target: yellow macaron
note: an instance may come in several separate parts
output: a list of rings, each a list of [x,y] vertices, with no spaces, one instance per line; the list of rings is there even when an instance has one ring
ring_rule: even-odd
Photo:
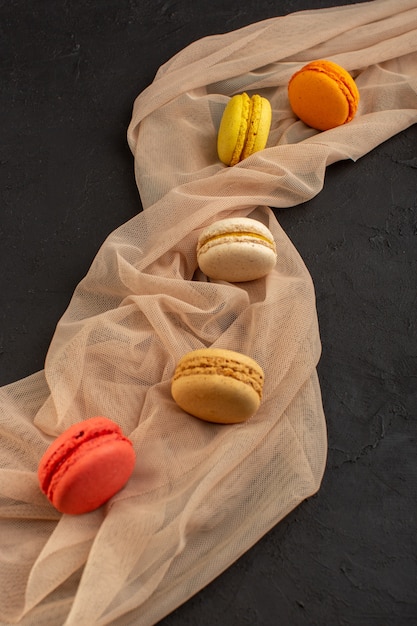
[[[235,351],[218,348],[202,348],[187,353],[178,362],[171,383],[171,394],[178,406],[191,415],[205,421],[224,424],[230,424],[242,422],[254,415],[260,406],[264,381],[264,373],[260,365],[250,357]]]
[[[265,148],[269,134],[272,117],[271,105],[267,99],[257,94],[250,97],[245,93],[234,95],[227,104],[220,123],[217,141],[217,149],[220,160],[228,166],[236,165],[240,161],[248,157],[252,154]]]
[[[326,60],[316,60],[304,66],[293,75],[288,84],[288,95],[290,104],[293,111],[301,120],[309,126],[318,130],[327,130],[347,123],[352,120],[356,113],[359,101],[359,91],[353,78],[345,69],[333,62]]]

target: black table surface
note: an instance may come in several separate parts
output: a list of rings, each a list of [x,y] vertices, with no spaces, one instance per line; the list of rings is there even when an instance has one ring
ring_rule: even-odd
[[[328,461],[320,492],[299,506],[215,581],[159,623],[165,626],[191,625],[254,626],[405,626],[417,624],[416,483],[417,342],[416,338],[417,128],[414,124],[356,162],[344,161],[328,167],[323,191],[311,201],[290,209],[274,210],[279,221],[298,249],[315,282],[323,352],[318,368],[328,429]],[[219,0],[103,0],[26,2],[13,0],[0,3],[1,52],[0,227],[1,286],[0,293],[0,385],[8,384],[42,369],[55,326],[106,236],[141,210],[133,172],[133,159],[125,140],[134,98],[152,81],[159,66],[188,44],[204,36],[233,30],[260,20],[297,11],[349,3],[329,0],[259,0],[245,3]]]

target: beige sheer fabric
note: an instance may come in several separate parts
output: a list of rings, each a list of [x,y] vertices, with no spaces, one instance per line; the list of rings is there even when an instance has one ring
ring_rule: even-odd
[[[128,136],[144,211],[118,229],[106,240],[57,327],[43,371],[0,389],[0,624],[152,625],[217,576],[297,505],[319,489],[326,458],[326,431],[316,370],[320,349],[313,285],[305,265],[268,207],[290,207],[313,197],[323,187],[326,165],[342,159],[356,159],[417,120],[417,0],[377,0],[364,4],[298,13],[257,23],[231,33],[205,38],[189,46],[160,69],[153,83],[136,100]],[[99,414],[113,418],[134,443],[138,462],[130,483],[103,508],[83,516],[61,516],[50,506],[37,487],[37,462],[51,440],[74,422]],[[188,350],[213,345],[241,351],[255,358],[266,371],[264,398],[259,412],[245,424],[226,426],[206,424],[184,414],[170,399],[170,381],[177,359]],[[197,272],[195,248],[199,232],[206,224],[229,215],[251,215],[266,223],[276,238],[278,254],[276,269],[264,279],[243,285],[210,282]],[[286,93],[287,80],[298,67],[314,58],[330,58],[353,73],[362,96],[358,113],[351,124],[321,133],[306,127],[291,114]],[[260,92],[272,101],[273,121],[268,147],[233,168],[224,167],[216,157],[216,134],[222,111],[230,95],[245,90]]]

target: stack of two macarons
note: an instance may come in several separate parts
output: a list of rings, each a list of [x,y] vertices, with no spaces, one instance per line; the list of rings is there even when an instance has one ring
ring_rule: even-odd
[[[359,101],[359,91],[353,78],[343,67],[329,60],[320,59],[307,64],[293,74],[288,84],[288,98],[291,107],[296,116],[309,126],[318,130],[324,131],[350,122],[356,114]],[[233,95],[229,101],[222,115],[217,138],[217,150],[219,158],[226,165],[233,166],[266,147],[272,120],[272,110],[268,99],[257,94],[250,97],[245,93]]]

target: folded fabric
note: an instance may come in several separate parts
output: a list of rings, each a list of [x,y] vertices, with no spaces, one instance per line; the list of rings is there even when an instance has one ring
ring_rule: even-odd
[[[209,583],[293,509],[319,489],[326,461],[326,429],[316,368],[321,351],[313,282],[298,252],[276,220],[272,207],[293,207],[321,192],[327,165],[343,159],[356,160],[382,142],[417,121],[417,0],[377,0],[368,3],[302,12],[259,22],[226,34],[207,37],[188,46],[160,68],[152,84],[136,99],[128,134],[143,211],[107,238],[57,326],[43,371],[0,389],[0,624],[153,625]],[[36,475],[38,462],[51,441],[72,424],[98,414],[116,421],[133,442],[138,462],[128,485],[100,509],[81,516],[60,515],[40,493]],[[188,351],[211,346],[241,351],[255,359],[266,373],[261,409],[245,423],[227,426],[202,422],[184,413],[171,398],[170,383],[178,359]],[[197,268],[196,246],[199,233],[210,222],[233,215],[254,217],[267,225],[275,238],[278,256],[275,269],[262,279],[243,284],[209,281]],[[295,118],[287,99],[287,83],[292,73],[310,60],[326,57],[346,68],[355,79],[361,98],[357,116],[348,124],[323,132],[314,131]],[[229,168],[219,161],[216,150],[217,129],[225,104],[234,93],[255,90],[269,99],[272,106],[272,128],[266,149]]]

